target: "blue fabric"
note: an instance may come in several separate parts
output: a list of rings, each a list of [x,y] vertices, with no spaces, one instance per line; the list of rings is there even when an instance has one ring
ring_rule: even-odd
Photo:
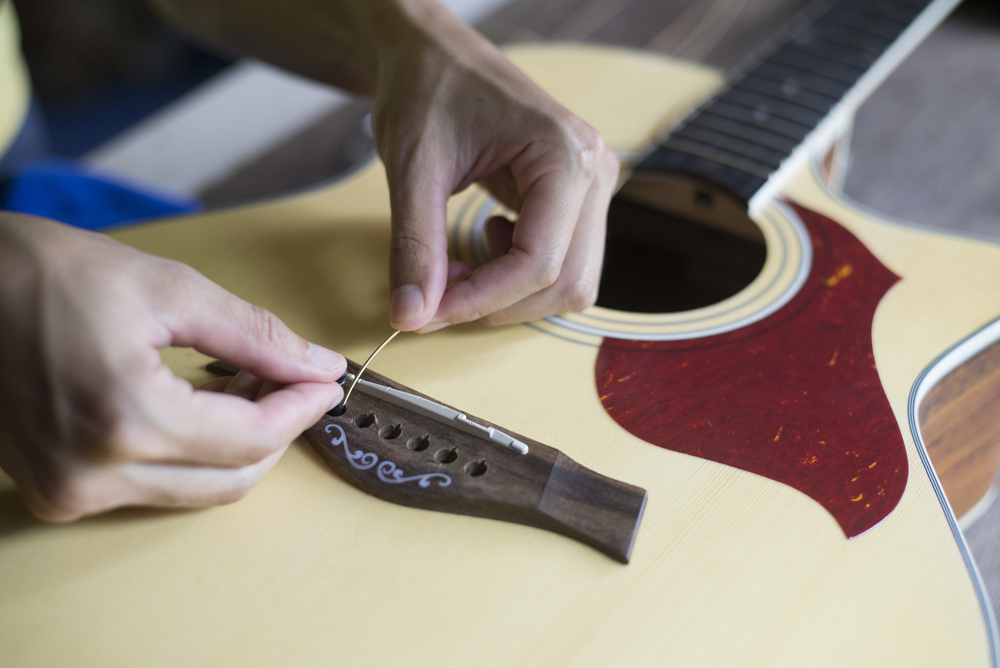
[[[47,128],[40,105],[36,98],[32,99],[28,112],[17,135],[7,149],[5,154],[0,155],[0,180],[5,180],[16,170],[18,166],[27,162],[43,159],[50,154]]]
[[[201,209],[201,204],[195,200],[130,184],[92,172],[79,165],[64,161],[41,161],[20,166],[5,185],[0,201],[0,209],[47,217],[85,229],[100,230],[155,217],[194,212]]]

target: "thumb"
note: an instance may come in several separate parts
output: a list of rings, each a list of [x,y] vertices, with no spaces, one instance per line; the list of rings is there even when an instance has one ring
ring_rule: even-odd
[[[392,209],[392,221],[390,255],[390,282],[391,296],[390,323],[393,328],[404,331],[417,330],[427,324],[435,314],[447,284],[448,267],[446,205],[450,190],[445,176],[436,174],[430,169],[413,165],[406,176],[394,184],[390,183]]]
[[[168,321],[172,345],[193,347],[200,352],[220,359],[262,378],[284,384],[302,382],[334,382],[346,371],[346,362],[340,354],[309,342],[296,334],[271,312],[242,300],[193,271],[192,284],[182,291],[183,300],[172,300]]]

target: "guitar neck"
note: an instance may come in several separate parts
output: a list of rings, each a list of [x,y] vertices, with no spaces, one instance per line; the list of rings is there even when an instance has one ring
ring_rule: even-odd
[[[778,46],[739,73],[723,92],[712,98],[676,127],[636,167],[636,172],[674,172],[705,179],[731,191],[748,204],[752,214],[764,206],[816,148],[826,146],[864,100],[913,49],[955,6],[959,0],[842,0],[838,2],[819,1],[808,6],[790,24]]]

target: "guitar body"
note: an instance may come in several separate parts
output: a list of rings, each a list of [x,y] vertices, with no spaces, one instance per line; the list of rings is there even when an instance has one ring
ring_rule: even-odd
[[[995,666],[993,614],[919,438],[913,405],[942,373],[931,365],[949,349],[952,368],[1000,337],[1000,247],[881,220],[826,190],[810,167],[798,173],[754,219],[767,243],[767,259],[758,279],[731,299],[696,311],[664,315],[592,310],[530,325],[493,328],[473,324],[399,338],[375,361],[374,370],[435,399],[561,450],[585,467],[648,490],[646,512],[628,566],[563,536],[515,524],[413,509],[370,497],[338,478],[301,439],[247,499],[231,506],[188,512],[125,510],[65,527],[40,526],[17,503],[8,480],[0,497],[7,534],[0,544],[0,645],[11,665],[433,665]],[[695,424],[684,438],[633,424],[623,417],[642,393],[609,399],[608,383],[622,381],[618,353],[641,356],[629,331],[654,332],[659,366],[677,378],[693,340],[730,348],[791,326],[833,288],[863,274],[882,287],[865,308],[847,305],[835,324],[862,318],[872,352],[842,349],[837,360],[853,359],[859,377],[876,379],[863,415],[841,415],[823,427],[832,439],[859,438],[890,423],[887,460],[877,447],[864,462],[895,467],[896,475],[878,479],[891,498],[877,519],[825,499],[812,477],[696,450],[705,433]],[[122,230],[112,236],[141,249],[187,262],[234,293],[274,311],[301,334],[360,361],[388,334],[388,193],[382,165],[372,162],[341,183],[282,200]],[[620,155],[633,155],[722,84],[719,73],[691,64],[629,51],[571,46],[525,47],[511,50],[510,57],[566,105],[598,128]],[[475,253],[474,218],[490,206],[474,187],[454,198],[449,208],[458,253]],[[793,434],[814,415],[775,400],[763,414],[769,434]],[[782,386],[728,384],[727,397],[758,397],[807,378],[793,360],[760,367],[784,375]],[[661,408],[661,416],[680,419],[719,397],[718,380],[684,384],[690,403]],[[163,358],[195,384],[209,380],[203,355],[170,349]],[[816,244],[834,239],[857,259],[851,270]],[[814,375],[817,394],[847,376]],[[879,481],[860,491],[878,496]],[[853,387],[836,388],[849,402]]]

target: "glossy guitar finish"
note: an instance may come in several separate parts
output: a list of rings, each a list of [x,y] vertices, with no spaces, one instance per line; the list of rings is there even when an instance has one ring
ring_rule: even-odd
[[[973,332],[982,332],[955,353],[966,357],[999,338],[1000,249],[990,244],[916,229],[860,212],[824,188],[807,164],[782,187],[782,197],[831,220],[855,236],[888,271],[899,277],[875,308],[871,342],[879,379],[905,452],[909,476],[897,506],[876,526],[850,540],[825,507],[792,487],[737,468],[654,446],[624,430],[603,408],[594,377],[602,340],[636,331],[677,340],[759,322],[796,297],[809,241],[794,210],[778,201],[753,214],[769,251],[760,278],[725,303],[679,314],[627,314],[596,308],[531,325],[492,329],[473,324],[400,339],[379,356],[375,370],[424,394],[558,449],[593,471],[646,488],[650,497],[629,566],[549,532],[507,523],[401,507],[363,493],[335,476],[307,444],[299,443],[246,500],[232,506],[187,513],[124,511],[64,528],[41,526],[27,518],[6,487],[9,534],[0,545],[0,643],[12,665],[341,665],[848,666],[984,666],[992,664],[992,618],[952,516],[928,464],[912,417],[930,364]],[[361,359],[386,336],[388,195],[383,168],[374,162],[343,183],[293,198],[117,232],[117,239],[189,263],[232,291],[275,312],[306,337]],[[597,48],[526,46],[511,50],[513,60],[596,127],[621,155],[633,155],[722,84],[717,72],[644,54]],[[487,197],[472,188],[449,205],[460,253],[474,251],[474,225]],[[196,383],[208,380],[203,357],[187,351],[165,351],[170,366]]]

